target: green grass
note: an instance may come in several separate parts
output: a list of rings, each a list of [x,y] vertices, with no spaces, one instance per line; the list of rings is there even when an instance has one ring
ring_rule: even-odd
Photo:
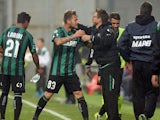
[[[77,107],[77,105],[67,105],[63,103],[65,99],[64,90],[65,89],[61,89],[58,95],[56,94],[54,95],[45,108],[55,111],[73,120],[82,120],[81,114],[80,113]],[[94,95],[89,95],[85,94],[86,101],[88,102],[90,120],[94,120],[94,113],[95,113],[100,109],[101,105],[101,97],[99,94],[95,93]],[[39,98],[35,97],[35,84],[27,82],[26,85],[26,92],[27,93],[23,94],[23,99],[24,99],[31,102],[35,104],[38,102]],[[130,102],[124,101],[122,108],[122,120],[135,120],[134,118],[132,105]],[[35,108],[33,108],[25,104],[23,104],[22,112],[21,113],[20,120],[31,120],[35,110]],[[13,120],[13,99],[9,99],[8,102],[6,113],[6,120]],[[43,111],[40,116],[40,119],[38,120],[62,120],[59,118],[54,116],[49,113]],[[159,120],[160,116],[160,108],[157,108],[154,117],[153,116],[152,120]],[[10,91],[11,95],[13,95],[12,91],[11,93]],[[105,117],[102,119],[105,120]]]

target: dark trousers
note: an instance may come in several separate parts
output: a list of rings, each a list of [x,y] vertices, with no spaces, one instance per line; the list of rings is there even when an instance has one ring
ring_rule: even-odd
[[[153,88],[151,82],[151,75],[152,77],[151,68],[151,63],[137,61],[133,61],[133,102],[134,112],[136,119],[137,120],[138,120],[138,116],[141,114],[145,114],[148,118],[151,118],[153,116],[156,106],[156,104],[159,92],[157,88]]]
[[[36,91],[39,92],[43,91],[43,93],[46,87],[46,81],[47,71],[47,67],[42,67],[43,72],[40,76],[40,80],[36,83]]]
[[[108,120],[121,120],[118,114],[118,99],[120,88],[120,86],[122,78],[122,72],[118,65],[114,64],[111,65],[100,70],[102,83],[102,92],[104,101],[105,111],[107,112],[108,116]]]

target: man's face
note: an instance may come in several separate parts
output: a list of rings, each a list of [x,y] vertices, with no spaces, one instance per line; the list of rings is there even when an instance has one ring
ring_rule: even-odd
[[[77,28],[78,26],[78,17],[75,15],[73,15],[71,19],[67,20],[67,24],[71,27],[69,28]]]
[[[117,20],[113,18],[111,18],[110,21],[112,25],[116,32],[117,30],[118,32],[118,29],[120,25],[120,20]]]
[[[40,40],[38,39],[36,42],[37,47],[40,49],[42,49],[44,45],[44,43]]]
[[[95,25],[96,26],[99,22],[100,17],[99,19],[98,16],[97,12],[96,11],[93,15],[92,19],[93,25]]]

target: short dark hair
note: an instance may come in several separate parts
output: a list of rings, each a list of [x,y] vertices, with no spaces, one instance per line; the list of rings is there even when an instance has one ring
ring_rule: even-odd
[[[63,19],[64,23],[67,23],[67,20],[71,18],[72,18],[73,15],[76,15],[76,11],[72,10],[67,10],[64,14],[64,18]]]
[[[21,12],[20,14],[19,12],[17,19],[17,23],[25,23],[25,21],[26,21],[30,22],[31,16],[25,12]]]
[[[112,12],[110,15],[110,19],[113,19],[111,18],[118,20],[120,20],[121,19],[119,13],[117,12]]]
[[[104,24],[108,22],[109,16],[107,12],[105,11],[107,10],[101,9],[96,9],[97,15],[97,17],[102,19],[102,24]]]
[[[41,43],[44,43],[44,38],[40,38],[36,40],[43,42]]]
[[[140,10],[140,14],[143,15],[151,15],[152,9],[152,4],[148,2],[145,2],[141,5]]]

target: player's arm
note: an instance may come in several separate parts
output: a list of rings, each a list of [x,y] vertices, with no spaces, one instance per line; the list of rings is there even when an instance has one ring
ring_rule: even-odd
[[[58,46],[68,42],[76,38],[80,37],[86,33],[82,30],[77,30],[75,33],[75,34],[65,37],[59,38],[61,37],[56,37],[54,40],[54,41],[56,44]]]
[[[32,36],[29,34],[29,48],[32,55],[33,60],[36,66],[38,73],[41,74],[43,72],[40,66],[39,61],[38,54],[37,56],[35,44]]]
[[[91,41],[91,35],[84,35],[83,34],[82,39],[83,42],[90,41]]]
[[[89,78],[91,78],[91,74],[92,72],[90,67],[93,61],[93,57],[94,51],[93,49],[90,49],[90,53],[89,54],[88,59],[85,65],[86,70],[86,74],[87,74]]]
[[[90,41],[88,42],[87,42],[86,46],[90,48],[92,48],[92,44],[91,41],[92,35],[91,34],[93,30],[93,25],[92,27],[88,27],[84,25],[80,24],[78,24],[78,29],[84,30],[86,34],[81,37],[81,39],[83,42]]]
[[[154,49],[153,55],[152,70],[152,76],[151,81],[153,86],[155,87],[159,87],[160,85],[160,80],[159,82],[160,78],[159,80],[160,67],[159,69],[160,63],[160,41],[159,43],[160,37],[160,25],[159,25],[157,30],[156,37],[156,38],[153,43],[154,48],[153,51]]]
[[[84,30],[87,35],[91,35],[92,29],[94,27],[88,27],[79,23],[78,25],[78,29]]]
[[[0,48],[0,53],[3,54],[3,49],[1,45]]]
[[[37,53],[32,53],[33,60],[35,64],[39,74],[43,73],[42,72],[42,70],[39,63],[39,59]]]

